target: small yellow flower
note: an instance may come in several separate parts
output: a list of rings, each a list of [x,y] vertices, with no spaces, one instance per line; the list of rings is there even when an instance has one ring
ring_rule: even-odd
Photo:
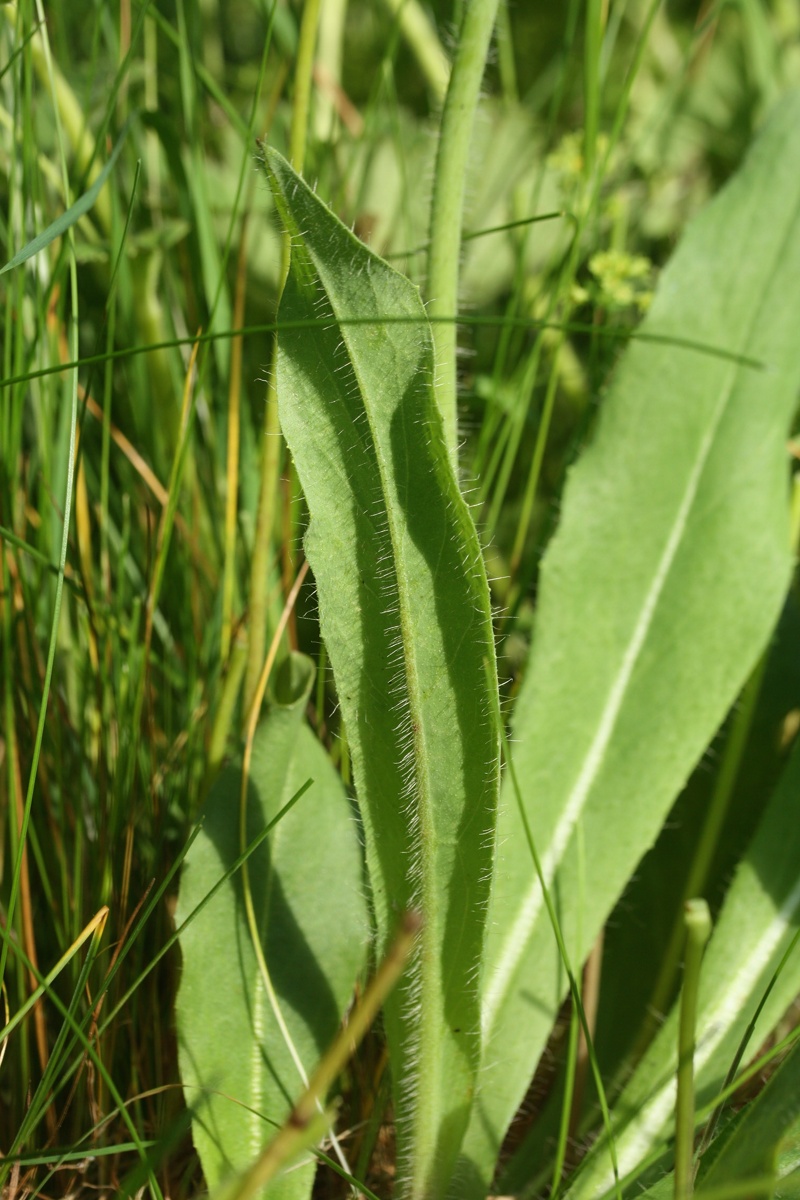
[[[654,267],[647,257],[617,250],[597,251],[589,260],[589,269],[599,285],[600,300],[608,308],[623,308],[635,305],[644,311],[649,305],[653,293],[649,285]]]

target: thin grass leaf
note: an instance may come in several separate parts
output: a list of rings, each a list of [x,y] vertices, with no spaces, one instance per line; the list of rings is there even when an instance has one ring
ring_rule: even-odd
[[[7,263],[0,270],[0,276],[20,265],[41,251],[62,235],[92,209],[104,185],[114,168],[127,136],[132,121],[129,117],[107,162],[90,188],[63,213],[28,243]]]
[[[128,1109],[117,1089],[113,1079],[94,1046],[92,1038],[88,1037],[85,1030],[76,1019],[71,1006],[67,1006],[17,944],[13,949],[14,955],[37,984],[37,989],[44,989],[50,1001],[64,1020],[64,1024],[82,1045],[85,1055],[90,1059],[99,1078],[103,1080],[130,1135],[143,1165],[148,1161],[145,1143],[140,1139]],[[90,935],[96,935],[99,921],[104,921],[107,914],[101,911],[80,934],[80,944]],[[147,1177],[154,1200],[163,1200],[162,1193],[151,1171]],[[74,955],[77,946],[73,944],[56,966],[55,971],[60,971],[67,960]],[[0,1186],[8,1175],[5,1164],[14,1165],[10,1155],[0,1166]],[[0,939],[8,947],[12,939],[6,929],[0,924]],[[92,1016],[88,1013],[83,1024],[88,1024]],[[0,1031],[3,1036],[11,1027],[8,1023],[4,1031]]]

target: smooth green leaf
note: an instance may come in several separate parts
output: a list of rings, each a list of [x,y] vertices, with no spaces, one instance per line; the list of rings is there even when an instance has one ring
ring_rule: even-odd
[[[312,515],[305,543],[318,588],[321,623],[351,744],[381,950],[385,949],[402,910],[420,909],[425,923],[407,984],[393,993],[386,1012],[395,1094],[401,1173],[411,1195],[433,1198],[446,1191],[469,1115],[479,1062],[479,977],[493,856],[499,742],[494,710],[495,665],[487,583],[477,534],[452,472],[433,392],[430,332],[417,289],[359,243],[276,154],[268,151],[267,166],[280,214],[292,239],[292,267],[279,311],[278,387],[281,421]]]
[[[634,341],[623,358],[603,404],[594,438],[567,481],[561,525],[543,562],[534,647],[514,719],[515,762],[531,824],[573,960],[584,958],[617,899],[763,649],[778,616],[790,571],[785,441],[800,382],[796,316],[800,303],[800,97],[793,95],[768,125],[739,174],[692,224],[665,272],[642,332],[663,341]],[[481,1091],[465,1148],[483,1187],[488,1183],[503,1136],[521,1101],[567,987],[511,794],[507,789],[499,822],[499,858],[490,920],[483,1016],[486,1052]],[[687,339],[763,363],[762,368],[685,345]]]
[[[249,859],[249,879],[264,953],[282,1016],[307,1077],[334,1037],[365,959],[368,931],[357,830],[348,798],[325,751],[302,720],[314,673],[311,661],[298,654],[287,660],[281,698],[256,732],[248,786],[247,841],[251,841],[310,777],[314,784]],[[275,1019],[255,955],[243,903],[242,878],[236,874],[181,937],[183,972],[177,1003],[180,1067],[186,1098],[193,1111],[193,1135],[209,1188],[214,1187],[233,1170],[246,1168],[288,1114],[304,1083]],[[241,770],[228,768],[215,783],[202,816],[203,826],[185,860],[176,919],[178,923],[198,904],[241,852],[239,809]],[[279,1178],[268,1189],[270,1197],[303,1200],[312,1190],[314,1163]]]

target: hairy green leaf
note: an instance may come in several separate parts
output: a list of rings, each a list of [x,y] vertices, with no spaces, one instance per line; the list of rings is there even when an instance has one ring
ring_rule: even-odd
[[[279,311],[278,390],[281,420],[312,516],[305,543],[319,593],[320,619],[350,740],[381,948],[385,949],[402,909],[420,909],[425,923],[407,984],[391,997],[386,1013],[394,1082],[401,1174],[410,1195],[434,1198],[447,1190],[472,1103],[480,1053],[479,978],[493,856],[499,744],[494,708],[495,666],[487,584],[477,534],[450,467],[441,420],[433,395],[431,338],[418,290],[355,239],[275,152],[268,151],[267,166],[280,214],[292,240],[292,266]]]
[[[298,654],[287,660],[277,703],[256,732],[248,784],[246,842],[251,841],[309,778],[313,784],[249,859],[249,879],[260,938],[279,1009],[306,1077],[335,1035],[366,955],[368,931],[357,830],[349,801],[325,751],[302,720],[314,673],[311,661]],[[209,1188],[214,1187],[232,1171],[247,1167],[289,1113],[305,1082],[275,1017],[255,953],[244,905],[243,880],[238,873],[223,887],[181,937],[183,968],[177,1007],[181,1077],[193,1118],[193,1135]],[[181,924],[240,854],[240,769],[228,769],[216,781],[202,815],[202,829],[185,858],[176,920]],[[267,1192],[284,1200],[304,1200],[312,1188],[314,1163],[274,1180]]]
[[[515,763],[531,825],[573,961],[581,961],[766,643],[779,612],[790,572],[785,439],[800,385],[797,315],[800,304],[800,98],[795,94],[768,125],[737,177],[691,225],[663,276],[640,339],[629,347],[604,400],[593,440],[567,481],[561,524],[543,563],[534,647],[514,719]],[[510,788],[500,808],[498,863],[490,924],[483,1009],[486,1062],[466,1148],[481,1187],[489,1181],[500,1143],[523,1097],[567,987]],[[703,352],[703,344],[729,353]]]

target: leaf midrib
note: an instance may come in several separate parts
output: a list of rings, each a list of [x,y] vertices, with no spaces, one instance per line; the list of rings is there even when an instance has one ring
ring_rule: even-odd
[[[419,1015],[416,1039],[408,1051],[426,1076],[412,1109],[417,1153],[409,1168],[416,1181],[410,1186],[416,1195],[425,1190],[429,1182],[421,1175],[429,1168],[442,1103],[449,1104],[444,1092],[442,1043],[449,1035],[449,1026],[443,1014],[444,964],[440,961],[442,897],[438,864],[442,840],[435,821],[427,728],[418,663],[418,641],[413,635],[415,619],[404,550],[404,532],[397,521],[391,469],[384,458],[383,445],[376,433],[371,395],[359,367],[360,355],[350,335],[350,326],[337,320],[338,331],[344,347],[366,418],[370,444],[380,481],[381,497],[392,554],[392,571],[397,600],[401,643],[403,649],[404,689],[409,709],[402,715],[406,729],[398,733],[396,745],[412,747],[414,809],[417,827],[411,848],[418,867],[416,886],[419,895],[408,898],[413,905],[420,904],[424,917],[417,957],[420,992],[415,1008]],[[312,248],[308,248],[333,314],[337,313],[323,267]],[[418,362],[413,387],[426,387],[424,365]],[[435,572],[427,572],[429,589],[435,589]],[[444,549],[444,541],[439,548],[440,560]]]
[[[742,369],[738,364],[733,364],[707,431],[703,438],[675,521],[618,673],[612,685],[593,740],[542,861],[542,872],[547,888],[551,886],[562,857],[585,806],[601,767],[623,703],[626,691],[653,620],[694,503],[718,428],[726,412]],[[543,902],[543,894],[537,877],[533,876],[531,884],[518,909],[517,914],[504,941],[498,964],[489,981],[482,1010],[482,1029],[487,1037],[508,993],[517,967],[524,953]],[[765,274],[761,291],[743,331],[742,342],[748,345],[762,312],[774,272],[774,268]],[[773,261],[779,262],[796,220],[795,212],[789,220]]]
[[[708,429],[701,442],[696,461],[690,474],[678,512],[619,669],[610,689],[593,739],[542,861],[542,872],[547,888],[551,886],[559,864],[601,769],[632,676],[647,636],[686,527],[719,424],[727,407],[736,377],[735,371],[731,383],[724,389]],[[503,950],[486,992],[483,1019],[484,1030],[488,1032],[509,989],[516,967],[522,956],[543,903],[543,894],[538,879],[534,876],[503,943]]]

